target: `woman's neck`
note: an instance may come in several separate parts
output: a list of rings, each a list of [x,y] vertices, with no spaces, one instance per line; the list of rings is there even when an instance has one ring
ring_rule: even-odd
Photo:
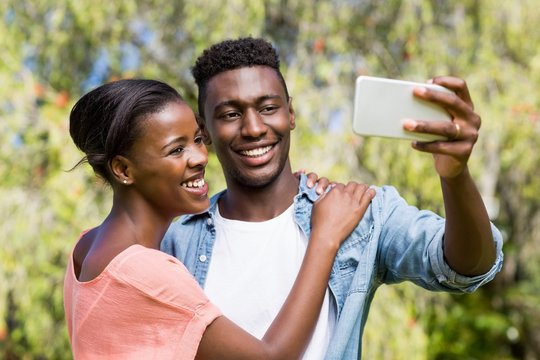
[[[134,202],[128,203],[115,201],[108,217],[104,222],[115,228],[119,228],[121,234],[125,234],[124,241],[131,241],[136,244],[155,249],[159,249],[161,241],[173,218],[163,216],[163,214],[158,214],[145,204]]]

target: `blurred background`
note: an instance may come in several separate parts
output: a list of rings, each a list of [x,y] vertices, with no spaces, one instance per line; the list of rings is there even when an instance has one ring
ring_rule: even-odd
[[[394,184],[406,199],[417,206],[443,212],[438,176],[433,168],[431,156],[413,151],[408,142],[354,136],[351,129],[355,77],[362,74],[425,82],[432,76],[450,74],[466,78],[477,110],[483,120],[480,136],[469,165],[488,207],[493,222],[504,232],[505,264],[496,279],[472,295],[433,294],[408,284],[382,287],[376,295],[363,340],[364,359],[540,359],[540,19],[540,8],[535,0],[510,1],[496,0],[387,0],[274,0],[122,1],[100,0],[3,0],[0,7],[0,359],[71,359],[63,316],[62,291],[65,261],[80,232],[99,223],[109,210],[110,190],[96,179],[87,165],[68,172],[82,156],[69,139],[68,116],[73,103],[84,93],[101,83],[121,78],[139,77],[160,79],[176,87],[195,108],[196,93],[189,67],[204,48],[219,40],[249,35],[266,37],[280,50],[282,66],[297,113],[297,127],[294,131],[291,158],[294,170],[304,168],[335,180],[353,179],[379,185]],[[217,160],[212,154],[207,176],[213,194],[225,187]]]

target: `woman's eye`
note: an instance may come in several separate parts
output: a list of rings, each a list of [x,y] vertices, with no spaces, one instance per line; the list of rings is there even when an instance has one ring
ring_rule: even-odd
[[[204,138],[201,134],[200,136],[197,136],[194,140],[195,143],[198,144],[204,143]]]
[[[175,154],[179,154],[183,152],[184,151],[184,147],[178,147],[174,149],[169,153],[173,155]]]

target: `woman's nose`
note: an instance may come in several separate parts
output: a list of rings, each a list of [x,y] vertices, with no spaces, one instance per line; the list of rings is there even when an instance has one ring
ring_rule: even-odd
[[[208,151],[205,145],[203,144],[200,146],[198,146],[192,149],[189,159],[188,163],[190,167],[194,167],[201,166],[205,167],[207,165],[208,161]]]

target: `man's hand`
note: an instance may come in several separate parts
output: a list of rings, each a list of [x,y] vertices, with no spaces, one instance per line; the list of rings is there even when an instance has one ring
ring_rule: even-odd
[[[447,137],[448,141],[420,142],[413,142],[412,145],[416,150],[432,153],[435,161],[435,169],[441,177],[449,180],[458,176],[463,173],[467,166],[467,162],[477,140],[481,122],[480,116],[474,112],[474,106],[466,82],[459,78],[446,76],[432,78],[432,83],[446,87],[455,93],[451,94],[417,87],[414,91],[414,95],[420,98],[437,104],[443,107],[452,117],[452,122],[429,122],[417,120],[407,120],[404,124],[404,128],[409,131],[437,134]]]

